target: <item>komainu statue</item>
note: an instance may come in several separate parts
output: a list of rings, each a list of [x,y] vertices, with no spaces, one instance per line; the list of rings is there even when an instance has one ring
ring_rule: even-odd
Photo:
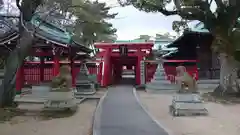
[[[193,92],[197,92],[196,81],[187,71],[186,73],[186,68],[183,66],[180,66],[176,67],[177,76],[176,77],[176,81],[179,87],[179,91],[180,93],[183,92],[188,92],[192,93]]]
[[[72,81],[71,70],[69,66],[63,65],[65,66],[61,66],[60,68],[60,72],[57,76],[53,78],[51,85],[52,89],[52,91],[71,91],[72,85]]]
[[[183,66],[180,66],[176,67],[176,69],[177,73],[176,80],[179,86],[179,90],[178,93],[173,96],[172,103],[169,107],[170,110],[169,110],[172,114],[174,116],[189,116],[189,115],[193,116],[200,115],[208,115],[208,111],[204,105],[203,102],[201,95],[197,92],[196,81],[191,75],[186,72],[186,68]]]
[[[48,95],[47,100],[44,104],[46,109],[61,109],[59,110],[65,109],[69,109],[73,111],[75,111],[77,107],[76,101],[74,95],[72,87],[72,80],[71,71],[69,66],[64,66],[60,67],[60,72],[57,76],[53,78],[51,85],[51,90]]]

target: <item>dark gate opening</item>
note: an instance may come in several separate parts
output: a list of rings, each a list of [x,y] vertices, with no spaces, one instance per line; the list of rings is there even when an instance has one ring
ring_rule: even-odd
[[[136,83],[136,71],[137,57],[133,57],[125,56],[123,57],[112,57],[111,60],[113,64],[113,74],[114,84],[118,84],[131,85],[135,85]]]

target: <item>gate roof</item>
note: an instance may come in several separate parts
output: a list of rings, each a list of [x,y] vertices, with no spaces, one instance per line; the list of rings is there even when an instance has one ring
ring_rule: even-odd
[[[127,43],[122,42],[120,43],[96,43],[93,45],[97,48],[102,49],[117,49],[120,47],[118,46],[125,45],[126,45],[128,49],[151,49],[153,47],[154,43],[155,42],[148,42],[140,43],[134,42],[136,43],[132,42],[133,43],[125,42]]]

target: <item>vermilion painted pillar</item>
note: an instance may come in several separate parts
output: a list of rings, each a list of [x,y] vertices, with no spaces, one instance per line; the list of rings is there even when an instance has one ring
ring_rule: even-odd
[[[75,69],[75,65],[74,60],[72,56],[70,56],[70,65],[71,69],[72,81],[72,85],[74,88],[76,84],[76,80],[74,79],[76,79],[75,72],[74,73]]]
[[[117,77],[115,77],[117,80],[118,83],[120,79],[121,81],[122,77],[122,64],[118,64],[120,63],[116,64],[116,69],[115,67],[116,71],[116,75],[115,76]]]
[[[135,73],[136,85],[140,84],[140,63],[139,65],[140,61],[139,63],[139,58],[138,56],[136,63],[136,67],[135,71],[136,69]]]
[[[98,64],[100,65],[97,66],[97,80],[99,84],[101,84],[102,78],[102,69],[103,65],[102,62]]]
[[[40,58],[40,82],[43,82],[44,80],[44,65],[45,67],[44,63],[45,65],[44,61],[44,57],[42,55]]]
[[[60,61],[59,56],[55,54],[53,57],[53,63],[54,61],[53,66],[53,76],[57,76],[59,74],[60,66]]]
[[[112,78],[113,83],[115,83],[119,82],[119,81],[121,78],[121,68],[122,70],[121,66],[122,67],[119,63],[115,62],[113,64],[113,80]]]
[[[106,85],[111,85],[113,82],[113,73],[112,75],[113,69],[113,65],[111,61],[111,58],[109,61],[109,72],[108,77],[109,75],[108,80],[108,84]]]
[[[18,69],[16,77],[16,94],[21,94],[21,90],[23,86],[25,78],[24,80],[24,66],[20,66]]]
[[[141,78],[140,73],[141,75],[140,70],[140,64],[142,63],[140,63],[143,58],[142,54],[141,56],[141,51],[142,50],[138,49],[137,54],[136,68],[135,70],[136,70],[135,74],[136,72],[135,80],[136,78],[136,85],[140,85],[141,83]]]
[[[110,56],[111,54],[110,49],[106,49],[106,50],[103,60],[103,67],[102,72],[103,70],[103,75],[102,80],[103,78],[102,82],[102,86],[105,87],[109,84],[109,81],[110,77],[109,79],[110,74],[109,76],[110,72]]]

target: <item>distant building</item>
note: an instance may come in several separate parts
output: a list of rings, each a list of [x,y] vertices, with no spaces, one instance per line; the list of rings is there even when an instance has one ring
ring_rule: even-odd
[[[154,41],[155,43],[153,48],[154,50],[158,50],[160,48],[164,50],[165,50],[169,49],[165,47],[167,45],[173,42],[175,39],[172,37],[164,35],[156,34]]]
[[[167,48],[177,48],[176,50],[172,51],[171,51],[165,55],[164,56],[165,59],[178,60],[198,60],[198,62],[196,63],[181,63],[181,65],[185,65],[186,66],[191,64],[192,65],[197,65],[199,74],[199,78],[219,78],[219,69],[220,67],[218,58],[216,53],[212,52],[211,47],[213,36],[209,33],[207,29],[205,29],[203,24],[199,23],[192,28],[183,32],[183,34],[177,39],[173,42],[168,45],[167,44]],[[173,65],[176,66],[178,65]]]
[[[154,42],[154,45],[152,49],[154,54],[153,54],[155,57],[155,54],[163,54],[170,53],[168,52],[178,49],[176,48],[167,48],[166,46],[174,41],[175,41],[175,37],[174,37],[169,34],[156,34],[155,37],[146,35],[140,35],[140,38],[139,38],[132,40],[116,40],[115,43],[134,43],[132,42],[139,43],[150,42]]]
[[[118,43],[129,42],[131,43],[132,42],[140,43],[149,42],[154,42],[154,47],[151,49],[155,50],[159,50],[159,48],[168,50],[170,49],[165,47],[165,46],[171,43],[175,40],[175,38],[169,35],[165,35],[158,34],[157,33],[155,37],[144,35],[140,35],[140,38],[139,38],[132,40],[117,40],[114,42]],[[172,48],[169,50],[173,50]]]
[[[142,39],[135,39],[133,40],[116,40],[115,43],[141,43],[148,42],[148,40]]]

